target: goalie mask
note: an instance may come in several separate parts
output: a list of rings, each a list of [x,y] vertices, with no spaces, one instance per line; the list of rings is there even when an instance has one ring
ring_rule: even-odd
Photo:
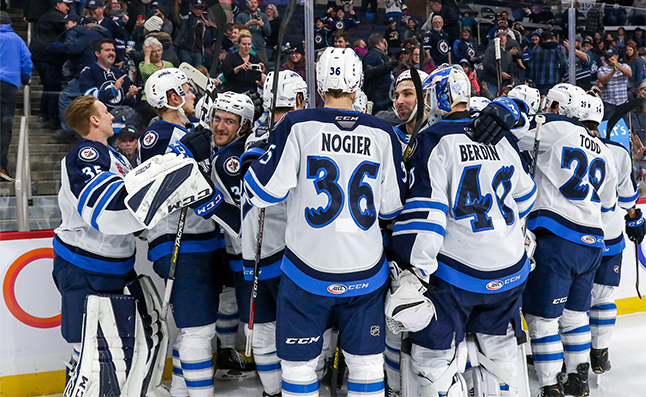
[[[146,100],[153,108],[160,109],[164,107],[177,110],[181,109],[186,100],[185,97],[186,94],[183,88],[183,84],[190,83],[185,73],[175,67],[159,70],[151,75],[146,82],[145,86]],[[176,107],[170,106],[167,94],[169,90],[174,90],[182,99],[182,103]]]
[[[296,98],[300,92],[303,96],[303,104],[305,105],[307,101],[307,84],[300,75],[292,71],[287,70],[279,72],[278,91],[276,95],[276,108],[291,108],[296,110],[297,106]],[[263,89],[263,105],[265,110],[269,112],[272,107],[273,93],[272,94],[274,72],[270,72],[266,78]]]
[[[528,110],[528,115],[532,116],[538,113],[540,109],[540,104],[541,100],[540,93],[538,89],[532,88],[527,85],[520,85],[515,87],[508,93],[508,97],[522,100],[527,106]]]
[[[406,70],[399,74],[399,75],[391,87],[390,92],[390,98],[393,103],[393,109],[395,113],[399,115],[395,107],[396,94],[396,90],[400,83],[408,80],[412,80],[411,74],[411,70]],[[422,83],[422,97],[427,98],[428,87],[423,84],[428,78],[428,74],[423,71],[418,71],[419,76]],[[410,115],[405,123],[412,121],[415,117],[417,112],[417,101]],[[429,102],[425,101],[425,114],[427,114],[430,110]]]
[[[336,92],[351,93],[355,92],[363,86],[363,65],[360,59],[352,49],[348,48],[339,48],[327,47],[316,64],[316,75],[318,91],[321,96],[326,92]]]
[[[240,116],[240,121],[238,130],[236,134],[238,137],[243,136],[241,132],[246,124],[250,129],[253,121],[255,108],[251,99],[247,95],[231,92],[230,91],[219,95],[216,100],[214,106],[211,107],[211,112],[209,117],[209,121],[212,120],[215,111],[220,110]]]
[[[431,121],[436,121],[440,119],[454,107],[459,104],[463,103],[468,105],[471,94],[471,83],[461,67],[457,66],[450,66],[433,71],[423,84],[423,89],[427,90],[427,101],[430,105],[430,111],[427,117]]]
[[[555,86],[549,90],[547,95],[545,98],[545,103],[544,110],[548,111],[554,103],[558,103],[559,107],[559,114],[567,117],[574,118],[578,117],[580,106],[580,93],[574,85],[563,83]]]

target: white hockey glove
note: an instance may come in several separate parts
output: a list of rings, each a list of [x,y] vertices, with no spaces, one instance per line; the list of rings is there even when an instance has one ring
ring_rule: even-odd
[[[536,263],[533,257],[536,247],[536,237],[534,233],[530,230],[526,230],[525,237],[525,249],[531,265],[531,269],[530,272],[534,270],[536,266]]]
[[[139,222],[146,228],[151,228],[170,213],[180,208],[191,204],[211,195],[212,191],[211,187],[199,170],[198,166],[194,159],[178,156],[172,152],[164,155],[158,155],[151,158],[137,167],[123,178],[128,195],[125,200],[125,205]]]
[[[420,331],[426,327],[436,315],[435,307],[430,299],[423,294],[427,291],[428,279],[430,278],[424,274],[417,268],[402,270],[393,262],[389,264],[391,271],[391,276],[394,276],[391,284],[393,288],[387,294],[385,304],[386,323],[389,329],[395,334],[403,331],[414,332]]]

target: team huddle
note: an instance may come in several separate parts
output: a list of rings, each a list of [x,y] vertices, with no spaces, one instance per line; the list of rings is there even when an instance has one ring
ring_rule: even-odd
[[[269,74],[261,97],[205,89],[197,102],[195,84],[179,69],[161,69],[147,80],[144,93],[161,118],[142,132],[139,148],[140,165],[134,168],[107,144],[113,118],[94,96],[77,97],[67,110],[67,123],[85,139],[62,160],[62,186],[58,197],[63,219],[54,239],[54,278],[62,297],[62,334],[74,346],[65,396],[214,396],[213,342],[217,338],[216,372],[226,379],[259,375],[265,396],[318,396],[321,379],[336,393],[336,344],[347,367],[347,396],[529,396],[522,315],[526,319],[534,367],[542,396],[589,395],[588,371],[601,374],[609,370],[608,348],[616,314],[611,291],[619,284],[624,228],[630,240],[640,243],[646,231],[632,178],[629,151],[597,134],[603,111],[601,100],[570,84],[557,84],[542,101],[537,90],[523,85],[492,101],[472,96],[469,80],[459,65],[443,66],[429,74],[409,70],[399,75],[390,92],[400,124],[395,127],[366,113],[362,63],[352,49],[326,48],[316,65],[316,83],[325,107],[305,110],[309,90],[300,75],[290,71]],[[136,238],[145,238],[155,274],[166,280],[166,299],[161,299],[149,279],[134,272]],[[160,384],[168,341],[167,298],[179,333],[172,345],[173,369],[170,392]],[[235,350],[239,322],[251,346],[253,363]]]

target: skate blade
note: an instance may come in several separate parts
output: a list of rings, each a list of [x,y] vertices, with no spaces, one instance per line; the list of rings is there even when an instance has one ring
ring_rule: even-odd
[[[241,380],[254,378],[258,375],[256,371],[242,371],[231,369],[217,369],[215,374],[214,379],[223,380]]]
[[[590,386],[593,388],[598,389],[602,388],[602,382],[603,374],[599,374],[593,373],[591,377],[591,379]]]

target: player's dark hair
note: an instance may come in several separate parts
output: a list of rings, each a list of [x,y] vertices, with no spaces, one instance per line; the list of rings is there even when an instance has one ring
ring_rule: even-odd
[[[94,52],[98,52],[100,53],[102,49],[102,45],[108,43],[106,44],[111,44],[116,47],[115,42],[111,39],[105,38],[104,38],[96,40],[93,44],[93,48]]]
[[[591,120],[585,120],[587,121],[582,121],[582,123],[588,130],[593,132],[597,132],[598,130],[599,123],[595,121]]]

